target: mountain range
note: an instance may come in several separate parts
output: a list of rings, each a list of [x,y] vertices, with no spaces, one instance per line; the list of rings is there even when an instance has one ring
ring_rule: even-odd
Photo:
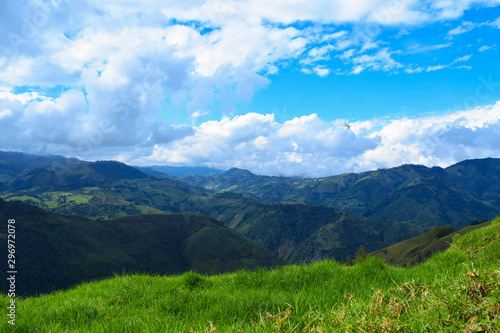
[[[175,178],[190,175],[201,175],[203,176],[216,174],[220,174],[226,172],[223,170],[206,167],[180,166],[160,166],[154,165],[146,167],[134,166],[134,167],[150,175],[171,178]]]
[[[234,168],[222,174],[206,176],[194,175],[177,178],[188,184],[204,188],[214,192],[232,192],[250,194],[264,202],[300,201],[361,214],[366,217],[384,220],[413,221],[424,223],[430,222],[435,225],[450,224],[461,228],[475,219],[491,219],[500,213],[500,159],[487,158],[476,160],[467,160],[446,168],[434,167],[430,168],[419,165],[403,165],[398,167],[358,173],[352,173],[322,178],[308,179],[262,176],[255,175],[248,171]]]
[[[56,156],[40,156],[0,151],[0,196],[7,201],[18,200],[61,214],[74,214],[98,220],[106,220],[139,214],[192,213],[203,214],[219,220],[224,225],[251,239],[256,243],[290,262],[306,262],[328,258],[343,261],[353,256],[362,244],[369,253],[421,234],[437,226],[450,225],[460,229],[474,220],[489,220],[500,214],[500,159],[469,160],[446,168],[405,165],[395,168],[348,174],[316,179],[259,176],[245,170],[232,169],[220,174],[186,176],[175,179],[153,176],[120,162],[112,161],[88,162]]]

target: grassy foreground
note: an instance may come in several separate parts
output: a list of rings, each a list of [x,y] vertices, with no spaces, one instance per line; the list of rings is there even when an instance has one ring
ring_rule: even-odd
[[[17,300],[16,326],[6,323],[6,310],[9,300],[5,295],[1,297],[2,319],[0,326],[1,332],[253,332],[380,332],[391,331],[414,332],[428,331],[457,332],[500,332],[500,219],[496,219],[491,225],[460,236],[446,252],[437,254],[421,265],[410,268],[397,268],[388,266],[379,258],[371,257],[352,267],[346,267],[330,260],[303,266],[287,266],[268,271],[262,269],[254,272],[245,271],[208,277],[192,273],[171,277],[149,276],[144,275],[120,276],[107,280],[80,285],[76,288],[43,296]]]

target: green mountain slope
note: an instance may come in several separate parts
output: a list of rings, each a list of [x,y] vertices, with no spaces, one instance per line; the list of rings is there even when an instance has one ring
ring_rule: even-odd
[[[463,227],[475,219],[489,219],[493,216],[497,215],[498,210],[492,207],[486,203],[478,200],[468,193],[458,188],[451,186],[446,180],[436,177],[422,179],[415,183],[396,190],[388,194],[369,209],[363,215],[377,219],[390,220],[432,221],[439,225],[450,224],[459,228]]]
[[[433,226],[432,222],[418,224],[407,222],[385,222],[350,213],[344,213],[334,209],[307,204],[264,204],[254,198],[231,193],[208,195],[203,190],[175,180],[153,177],[118,162],[100,162],[90,163],[84,162],[76,164],[73,171],[58,160],[56,164],[50,164],[44,168],[37,168],[47,173],[53,172],[58,181],[37,182],[47,187],[36,186],[24,172],[3,192],[5,200],[18,199],[61,213],[104,219],[134,214],[195,212],[212,216],[283,258],[297,262],[304,262],[326,258],[341,260],[354,256],[356,249],[363,245],[372,251],[382,248],[399,241],[422,233],[424,227]],[[33,162],[31,169],[37,165]]]
[[[175,180],[149,176],[136,169],[119,162],[109,161],[101,161],[93,163],[57,157],[49,157],[41,158],[37,156],[15,153],[0,153],[0,161],[3,166],[4,174],[0,174],[0,178],[5,180],[0,184],[1,196],[7,200],[16,199],[64,214],[75,214],[88,217],[103,219],[135,214],[147,213],[182,212],[180,206],[192,196],[203,196],[205,191]]]
[[[423,233],[425,226],[421,223],[386,221],[376,220],[353,213],[339,211],[331,208],[295,202],[264,204],[252,198],[233,193],[228,192],[215,195],[209,205],[201,207],[205,214],[215,217],[228,226],[238,231],[283,258],[295,263],[330,258],[343,261],[349,257],[353,257],[357,249],[362,245],[371,251]]]
[[[484,222],[467,226],[457,231],[449,233],[441,237],[434,237],[432,231],[440,230],[440,226],[422,235],[396,243],[388,247],[374,252],[373,255],[377,256],[385,260],[385,262],[391,265],[402,266],[409,266],[414,265],[426,260],[435,253],[444,251],[450,247],[455,237],[463,235],[471,231],[488,226],[492,222]]]
[[[1,246],[7,248],[6,236],[8,219],[15,219],[16,237],[15,241],[18,278],[18,294],[34,294],[68,287],[84,281],[112,276],[116,273],[133,272],[142,272],[162,274],[171,274],[192,270],[210,274],[239,269],[278,265],[284,263],[267,250],[257,245],[237,232],[227,228],[214,219],[202,215],[189,213],[179,214],[147,215],[128,216],[106,221],[97,221],[77,216],[61,215],[15,201],[7,202],[0,199],[0,220],[2,221]],[[0,274],[5,286],[5,269]]]
[[[346,267],[330,261],[317,262],[309,265],[285,266],[271,271],[261,270],[250,272],[245,271],[209,277],[190,274],[174,277],[154,277],[142,275],[122,276],[107,280],[82,285],[67,291],[16,301],[17,310],[16,326],[9,325],[5,320],[0,323],[0,330],[16,332],[44,331],[63,332],[289,332],[500,332],[500,219],[488,226],[463,235],[446,252],[437,254],[425,263],[408,269],[386,266],[380,258],[371,257],[352,267]],[[11,299],[1,296],[0,306],[5,309]]]
[[[147,167],[135,167],[146,173],[155,176],[167,177],[171,178],[180,177],[188,175],[206,175],[219,174],[225,172],[222,170],[205,167],[176,166],[151,166]]]
[[[500,159],[485,159],[465,161],[445,169],[437,167],[429,168],[417,165],[405,165],[398,167],[355,174],[348,174],[316,179],[302,179],[279,177],[258,176],[244,170],[232,169],[223,174],[206,176],[187,176],[180,179],[190,184],[218,192],[230,191],[244,194],[248,193],[265,202],[300,201],[350,211],[378,219],[407,220],[440,225],[451,224],[458,227],[463,227],[475,219],[490,219],[500,214]]]
[[[498,210],[489,202],[480,200],[450,181],[446,170],[439,168],[428,168],[421,166],[407,166],[358,174],[349,174],[319,179],[300,179],[256,176],[246,170],[232,169],[223,174],[210,176],[205,179],[219,180],[225,186],[237,181],[236,185],[226,188],[234,191],[244,188],[243,184],[253,184],[253,191],[262,198],[271,192],[274,203],[261,203],[255,195],[242,195],[228,192],[212,195],[207,194],[205,189],[174,180],[150,176],[120,162],[104,161],[93,163],[50,157],[41,160],[37,157],[17,155],[11,158],[13,165],[20,159],[25,165],[24,170],[13,176],[4,174],[14,179],[3,184],[2,196],[8,200],[16,199],[64,214],[75,214],[92,218],[107,219],[126,215],[193,212],[208,215],[217,219],[275,253],[293,262],[304,262],[327,258],[343,260],[353,256],[361,244],[371,252],[400,241],[422,234],[426,228],[449,224],[459,227],[467,225],[473,219],[489,219],[497,214]],[[313,204],[291,204],[284,199],[294,196],[300,200],[320,203],[337,208],[325,207]],[[339,207],[363,213],[359,214],[338,211]],[[8,166],[8,153],[4,153],[3,163]]]
[[[445,169],[447,175],[447,179],[474,196],[489,203],[496,208],[500,207],[500,174],[499,159],[487,158],[488,159],[476,160],[467,160]]]

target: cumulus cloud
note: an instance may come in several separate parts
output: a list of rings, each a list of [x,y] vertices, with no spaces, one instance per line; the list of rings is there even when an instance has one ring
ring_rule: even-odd
[[[237,117],[207,122],[195,128],[193,134],[166,145],[157,145],[152,156],[131,161],[143,165],[160,163],[177,164],[181,165],[202,164],[224,169],[235,167],[245,168],[259,174],[325,176],[346,172],[356,172],[380,168],[386,168],[408,163],[432,166],[437,165],[445,166],[468,158],[499,157],[498,146],[500,139],[500,101],[497,104],[441,116],[385,121],[367,121],[351,123],[349,128],[345,125],[346,121],[341,119],[330,122],[322,120],[315,114],[295,118],[279,124],[271,113],[265,115],[252,113]]]
[[[315,114],[295,118],[283,123],[276,122],[272,113],[264,115],[251,113],[242,116],[207,122],[196,128],[194,135],[186,137],[166,146],[156,146],[154,152],[150,157],[134,161],[134,163],[151,164],[161,160],[168,163],[181,164],[203,164],[221,168],[239,167],[246,168],[259,173],[296,175],[301,174],[325,174],[352,164],[350,157],[359,154],[368,149],[375,147],[373,139],[368,139],[362,136],[358,136],[346,128],[343,121],[339,121],[332,123],[323,121]]]
[[[301,117],[281,124],[270,115],[251,114],[193,125],[209,114],[213,120],[233,114],[236,103],[251,101],[255,93],[270,83],[269,74],[275,74],[301,59],[302,72],[324,77],[334,73],[357,75],[365,71],[396,71],[407,66],[396,56],[402,53],[387,46],[382,33],[384,29],[400,29],[405,34],[414,27],[429,23],[460,18],[465,10],[473,6],[494,6],[498,0],[429,1],[424,4],[411,0],[380,1],[376,0],[343,1],[317,0],[278,1],[251,0],[163,1],[115,1],[22,0],[0,2],[0,105],[0,149],[15,149],[38,153],[56,153],[84,158],[119,158],[130,162],[135,155],[160,163],[160,157],[173,163],[211,163],[215,166],[247,165],[255,170],[298,174],[318,169],[317,174],[358,168],[362,163],[356,159],[381,145],[382,136],[366,136],[367,126],[353,123],[350,130],[342,122],[327,122],[313,116]],[[408,52],[421,53],[448,47],[450,43],[418,47]],[[405,70],[416,72],[444,68],[450,65],[429,66],[425,64]],[[455,35],[474,27],[473,23],[464,22],[449,33]],[[236,148],[244,153],[228,159],[226,151]],[[336,60],[348,68],[341,71],[332,65]],[[309,129],[314,135],[299,134],[300,129]],[[186,119],[192,120],[193,124],[182,126]],[[466,56],[454,61],[467,61]]]
[[[499,134],[494,134],[500,127],[500,102],[494,105],[463,112],[459,112],[446,116],[412,119],[405,119],[393,121],[371,136],[380,138],[381,144],[375,149],[365,152],[361,159],[363,166],[370,168],[388,167],[406,163],[421,164],[429,166],[437,165],[446,166],[465,159],[474,158],[496,157],[500,156],[496,147],[500,139]]]
[[[0,7],[0,26],[5,33],[0,41],[0,55],[16,55],[0,68],[0,80],[15,85],[32,84],[71,84],[80,80],[83,67],[105,61],[109,58],[141,47],[150,53],[159,52],[160,43],[166,43],[176,49],[176,56],[182,58],[191,57],[193,62],[193,73],[208,77],[225,70],[226,75],[239,75],[239,69],[250,68],[255,74],[266,70],[276,72],[275,64],[308,52],[311,62],[329,59],[331,51],[341,51],[352,46],[359,46],[361,54],[370,49],[377,49],[380,44],[372,39],[377,37],[382,27],[397,24],[410,26],[445,19],[456,19],[473,5],[491,6],[498,1],[432,1],[426,6],[410,0],[399,0],[388,2],[375,0],[341,1],[295,1],[292,7],[287,1],[212,0],[200,2],[171,1],[167,3],[158,0],[121,2],[88,0],[73,4],[66,0],[40,1],[23,0],[16,2],[1,2]],[[353,24],[352,31],[332,31],[328,24]],[[314,22],[314,29],[300,29],[288,25],[299,21]],[[455,34],[473,27],[472,22],[465,22],[450,33]],[[317,71],[317,75],[324,75],[323,71]]]
[[[107,100],[101,101],[106,107],[115,106],[109,109],[107,113],[100,112],[98,117],[89,111],[88,101],[81,91],[73,90],[66,91],[56,98],[47,98],[32,100],[21,100],[13,98],[0,98],[0,127],[2,131],[0,135],[0,150],[16,150],[33,153],[56,154],[85,159],[99,159],[105,156],[109,158],[116,156],[118,150],[133,151],[142,147],[150,147],[143,152],[150,153],[154,142],[161,144],[192,134],[192,129],[185,126],[173,126],[163,123],[154,121],[152,114],[148,115],[135,112],[143,103],[147,108],[147,102],[141,102],[141,95],[138,100],[114,99],[112,93],[119,94],[120,90],[102,90],[103,95],[110,94]],[[137,103],[141,105],[133,105],[131,110],[131,103]],[[88,97],[94,92],[89,92]]]

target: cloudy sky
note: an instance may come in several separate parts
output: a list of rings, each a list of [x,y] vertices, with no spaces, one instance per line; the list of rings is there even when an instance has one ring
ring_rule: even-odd
[[[258,174],[320,176],[390,167],[408,163],[445,166],[469,158],[500,157],[500,0],[392,0],[265,0],[140,0],[119,1],[113,0],[5,0],[0,2],[0,149],[40,154],[56,154],[88,160],[113,159],[136,165],[201,165],[224,169],[240,167]]]

